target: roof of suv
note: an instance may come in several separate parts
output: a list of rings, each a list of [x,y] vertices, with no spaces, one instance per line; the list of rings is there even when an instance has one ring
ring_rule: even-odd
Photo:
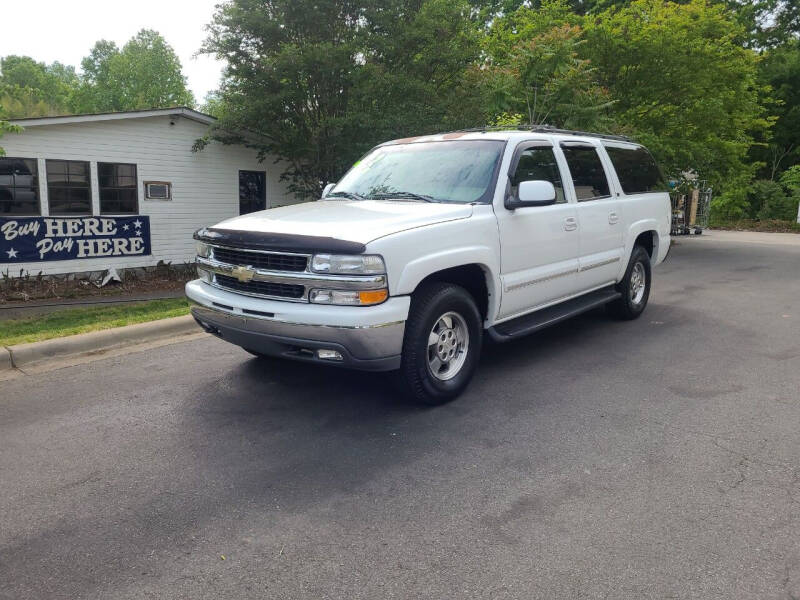
[[[515,140],[519,141],[528,140],[544,140],[553,142],[568,141],[590,141],[597,140],[601,141],[634,145],[639,146],[636,142],[627,137],[597,133],[563,130],[546,127],[519,129],[485,128],[455,131],[437,134],[404,138],[389,141],[382,145],[387,145],[434,141],[461,140],[497,140],[504,141]]]

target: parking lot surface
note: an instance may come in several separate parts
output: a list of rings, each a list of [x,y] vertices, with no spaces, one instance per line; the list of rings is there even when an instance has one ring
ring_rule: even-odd
[[[457,598],[800,598],[800,237],[714,233],[678,240],[666,264],[657,268],[650,306],[638,321],[619,323],[596,311],[515,343],[487,347],[476,378],[463,398],[441,408],[423,409],[396,402],[386,376],[256,359],[212,337],[0,383],[0,599],[84,598],[312,598],[316,599]]]

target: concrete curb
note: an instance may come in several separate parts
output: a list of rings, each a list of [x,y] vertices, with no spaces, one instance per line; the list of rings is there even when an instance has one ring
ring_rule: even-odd
[[[0,372],[9,368],[14,368],[24,372],[29,369],[38,369],[51,362],[68,362],[120,348],[202,332],[191,315],[187,315],[144,323],[86,333],[25,344],[21,344],[8,347],[4,350],[8,357],[8,368],[2,351],[0,354]]]
[[[6,347],[0,346],[0,373],[13,370],[13,364],[11,359],[11,355],[9,351]]]

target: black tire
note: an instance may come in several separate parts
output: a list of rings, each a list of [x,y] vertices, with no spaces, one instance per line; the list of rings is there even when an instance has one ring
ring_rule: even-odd
[[[641,246],[636,245],[633,250],[629,263],[622,281],[615,288],[621,293],[622,297],[608,304],[607,309],[612,316],[625,320],[632,320],[638,318],[644,310],[648,302],[651,285],[651,267],[650,258],[646,250]],[[644,276],[644,290],[641,296],[632,292],[634,273],[638,271],[637,265],[641,265]]]
[[[406,322],[401,365],[396,377],[400,390],[407,400],[427,405],[439,405],[456,398],[468,385],[477,367],[480,357],[482,341],[482,319],[474,298],[463,287],[443,282],[432,282],[419,287],[412,296],[409,316]],[[440,337],[458,339],[454,332],[464,331],[461,337],[468,337],[465,354],[459,367],[449,379],[441,379],[449,373],[434,374],[429,363],[429,350],[436,354],[436,348],[429,348],[429,338],[444,317],[454,324],[451,329],[445,328],[440,331]],[[456,364],[459,355],[456,351],[451,360]],[[450,363],[442,363],[442,370],[447,369]],[[456,319],[446,316],[450,313],[456,315]]]

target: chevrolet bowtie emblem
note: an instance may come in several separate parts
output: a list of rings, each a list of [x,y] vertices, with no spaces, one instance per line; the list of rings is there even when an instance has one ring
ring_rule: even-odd
[[[236,278],[240,282],[245,283],[249,282],[253,279],[255,274],[255,270],[249,267],[245,266],[238,266],[233,268],[231,272],[232,276]]]

